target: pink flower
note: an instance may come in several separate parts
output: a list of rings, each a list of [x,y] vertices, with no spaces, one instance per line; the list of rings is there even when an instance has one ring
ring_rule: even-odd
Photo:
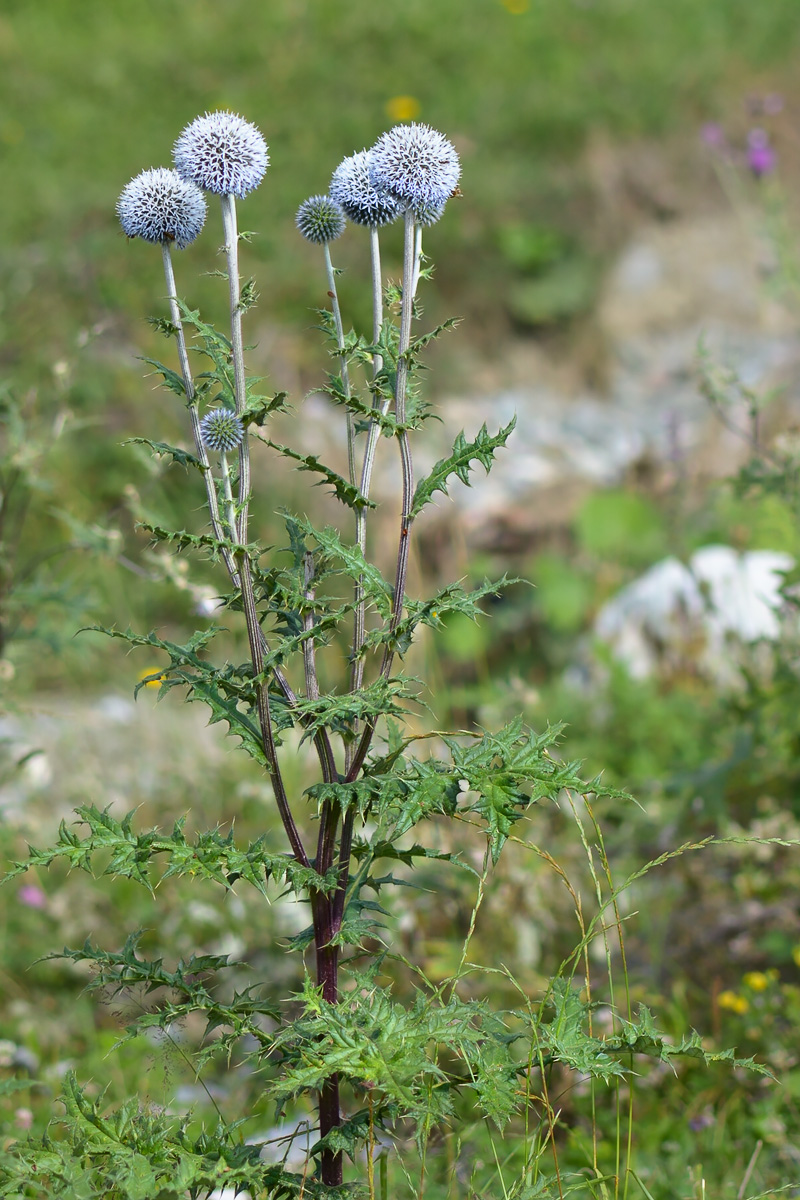
[[[41,910],[47,907],[47,896],[38,886],[29,884],[21,887],[17,893],[20,903],[28,907]]]
[[[746,157],[748,166],[757,179],[775,170],[776,160],[776,154],[769,142],[768,134],[762,129],[755,128],[749,132]]]

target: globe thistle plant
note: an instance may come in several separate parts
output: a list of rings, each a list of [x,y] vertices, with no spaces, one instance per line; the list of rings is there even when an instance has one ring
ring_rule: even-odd
[[[269,164],[268,146],[257,127],[236,114],[226,111],[216,111],[197,118],[183,130],[174,145],[174,163],[179,174],[205,190],[221,196],[230,195],[243,198],[260,184]]]
[[[326,244],[342,235],[346,224],[345,214],[341,206],[328,195],[315,195],[304,201],[298,209],[295,220],[296,226],[305,239],[315,244]]]
[[[402,206],[395,196],[375,185],[370,169],[370,151],[364,150],[344,159],[334,171],[329,190],[331,196],[342,208],[347,216],[353,223],[365,226],[380,227],[392,223],[401,214]]]
[[[382,135],[370,153],[370,169],[373,182],[377,189],[389,192],[407,205],[425,208],[443,206],[457,186],[461,171],[457,151],[446,137],[426,124],[397,125]]]
[[[207,209],[204,196],[195,184],[185,179],[175,170],[160,167],[143,171],[129,182],[123,190],[117,202],[116,211],[124,232],[130,238],[138,237],[152,244],[170,243],[183,250],[196,239],[204,225]]]

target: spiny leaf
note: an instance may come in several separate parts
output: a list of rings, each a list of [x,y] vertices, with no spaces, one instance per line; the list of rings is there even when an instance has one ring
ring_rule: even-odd
[[[354,580],[361,580],[367,600],[373,603],[383,619],[388,619],[391,613],[393,590],[376,567],[365,558],[358,545],[349,545],[343,542],[337,530],[331,527],[318,530],[305,518],[295,517],[291,514],[285,514],[288,523],[292,522],[294,526],[303,536],[312,538],[316,541],[318,549],[318,560],[326,567],[335,567]]]
[[[287,393],[283,391],[277,393],[271,397],[267,397],[249,394],[249,386],[253,381],[248,379],[248,397],[247,402],[241,413],[240,419],[245,426],[254,425],[261,427],[266,423],[268,417],[277,412],[285,412],[288,407],[287,401],[288,397]]]
[[[156,540],[176,545],[179,550],[190,549],[209,549],[215,555],[225,550],[235,553],[244,553],[255,556],[262,552],[262,548],[256,543],[242,545],[230,540],[221,540],[206,534],[193,534],[184,530],[176,531],[142,520],[137,523],[137,528],[141,528],[152,534]]]
[[[323,481],[331,486],[333,492],[342,503],[355,510],[366,508],[375,508],[375,503],[364,496],[356,485],[352,484],[347,480],[320,461],[316,455],[307,455],[296,451],[289,447],[266,438],[261,438],[266,444],[283,456],[300,464],[297,470],[315,473],[323,475]]]
[[[156,373],[161,375],[165,386],[174,393],[185,398],[186,392],[185,384],[181,375],[165,365],[158,360],[144,356],[140,356],[140,360],[146,363],[154,368]]]
[[[133,437],[125,440],[122,444],[139,444],[148,446],[158,456],[171,456],[173,462],[186,468],[192,466],[202,471],[207,470],[195,455],[181,449],[162,442],[155,442],[143,437]]]
[[[427,601],[406,600],[405,609],[406,614],[398,623],[394,631],[387,627],[370,631],[366,635],[362,654],[377,646],[388,645],[391,650],[402,657],[412,645],[414,632],[419,624],[434,628],[441,628],[445,617],[458,612],[474,620],[485,615],[479,602],[489,596],[497,596],[504,588],[522,581],[518,578],[505,575],[497,581],[486,580],[476,588],[467,591],[459,582],[448,585]]]
[[[405,716],[407,709],[397,701],[413,695],[409,680],[396,678],[387,679],[381,676],[365,687],[342,695],[331,694],[314,699],[304,698],[299,700],[293,710],[302,720],[305,737],[311,736],[321,728],[346,734],[350,732],[355,722],[374,719],[384,715]]]
[[[30,847],[27,861],[15,863],[5,879],[9,879],[31,868],[46,868],[58,860],[64,860],[70,868],[92,873],[94,856],[99,853],[110,857],[100,874],[133,879],[153,893],[159,881],[172,876],[190,876],[217,882],[227,889],[241,878],[266,896],[267,883],[272,879],[299,892],[310,888],[326,894],[335,889],[339,878],[333,869],[326,876],[299,864],[289,855],[275,853],[266,848],[263,836],[241,849],[234,843],[232,830],[224,836],[218,829],[199,834],[189,842],[183,832],[184,820],[177,821],[170,834],[155,827],[138,834],[132,829],[135,812],[130,812],[120,821],[107,810],[99,810],[92,804],[75,809],[78,823],[88,826],[89,833],[82,838],[62,821],[56,844],[41,851]],[[160,856],[165,856],[166,862],[158,877],[151,876],[152,863]]]
[[[457,317],[447,319],[432,330],[418,337],[411,343],[407,352],[407,356],[414,357],[429,344],[443,333],[455,329],[460,323],[463,318]]]
[[[411,428],[407,423],[399,423],[393,415],[365,402],[355,395],[349,395],[342,389],[340,377],[335,376],[329,376],[328,385],[324,390],[337,405],[345,408],[355,415],[363,418],[366,425],[375,420],[385,435],[392,436],[401,430]],[[372,382],[377,390],[381,390],[381,378]],[[387,392],[390,397],[391,393],[387,386]]]
[[[477,461],[489,472],[495,451],[505,445],[516,424],[515,417],[495,435],[489,435],[485,422],[474,441],[468,443],[462,431],[456,438],[452,454],[436,463],[429,475],[419,481],[414,494],[410,515],[414,517],[420,513],[437,491],[447,494],[449,481],[453,475],[468,485],[472,462]]]

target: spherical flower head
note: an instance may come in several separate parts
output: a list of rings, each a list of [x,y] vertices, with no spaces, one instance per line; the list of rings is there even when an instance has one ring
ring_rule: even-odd
[[[397,198],[374,184],[370,168],[370,151],[364,150],[344,159],[336,169],[332,178],[329,191],[331,196],[342,208],[349,219],[358,225],[380,227],[392,223],[400,214],[402,207]]]
[[[233,195],[241,199],[259,185],[269,164],[268,148],[258,128],[236,114],[225,111],[218,111],[198,117],[185,128],[176,141],[173,154],[176,169],[183,178],[190,180],[204,190],[220,195]]]
[[[210,449],[217,452],[225,453],[234,449],[239,446],[243,439],[244,433],[242,422],[233,412],[226,408],[220,407],[208,412],[203,418],[200,425],[202,439],[205,445]]]
[[[312,243],[319,244],[327,243],[339,237],[344,230],[346,223],[345,215],[339,204],[328,195],[315,195],[304,201],[298,209],[295,221],[298,229],[304,238]]]
[[[421,204],[412,206],[414,217],[417,224],[426,227],[432,226],[440,220],[445,210],[445,203],[439,205],[429,204]]]
[[[178,248],[183,249],[194,241],[202,229],[206,215],[206,203],[201,191],[192,183],[184,179],[174,169],[156,168],[141,172],[126,185],[117,202],[116,211],[124,232],[129,238],[140,237],[151,243],[172,243]]]
[[[460,176],[460,164],[456,150],[445,136],[425,124],[413,123],[395,127],[383,134],[370,153],[370,169],[375,188],[387,190],[407,206],[443,206],[457,186]]]

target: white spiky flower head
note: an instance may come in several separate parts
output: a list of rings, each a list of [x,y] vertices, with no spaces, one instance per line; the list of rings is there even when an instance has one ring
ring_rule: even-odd
[[[334,171],[329,190],[331,197],[340,204],[349,219],[355,223],[364,226],[381,227],[391,223],[401,214],[402,206],[395,196],[383,189],[379,189],[373,180],[370,168],[370,151],[364,150],[344,159]]]
[[[344,231],[346,224],[345,214],[339,204],[328,195],[316,195],[305,200],[298,209],[295,220],[296,226],[305,239],[316,244],[327,243],[339,237]]]
[[[429,227],[440,221],[445,209],[445,203],[437,205],[431,204],[421,204],[413,206],[414,217],[418,225],[425,227]]]
[[[210,411],[205,415],[200,423],[201,436],[204,443],[208,448],[217,452],[225,453],[234,449],[242,442],[244,435],[244,429],[241,421],[230,409],[219,407]]]
[[[192,243],[202,230],[206,216],[206,201],[201,191],[192,183],[182,178],[177,171],[161,167],[145,170],[131,180],[123,190],[116,204],[116,212],[124,232],[129,238],[140,237],[147,242],[160,244],[171,243],[181,250]]]
[[[206,191],[219,195],[233,195],[241,199],[259,185],[269,164],[268,146],[257,127],[240,116],[228,111],[216,111],[199,116],[183,130],[175,143],[173,154],[176,169],[183,178],[190,180]]]
[[[406,205],[422,208],[443,206],[457,186],[461,173],[458,155],[454,147],[444,135],[421,122],[396,126],[382,135],[370,152],[370,170],[375,187],[388,191]]]

